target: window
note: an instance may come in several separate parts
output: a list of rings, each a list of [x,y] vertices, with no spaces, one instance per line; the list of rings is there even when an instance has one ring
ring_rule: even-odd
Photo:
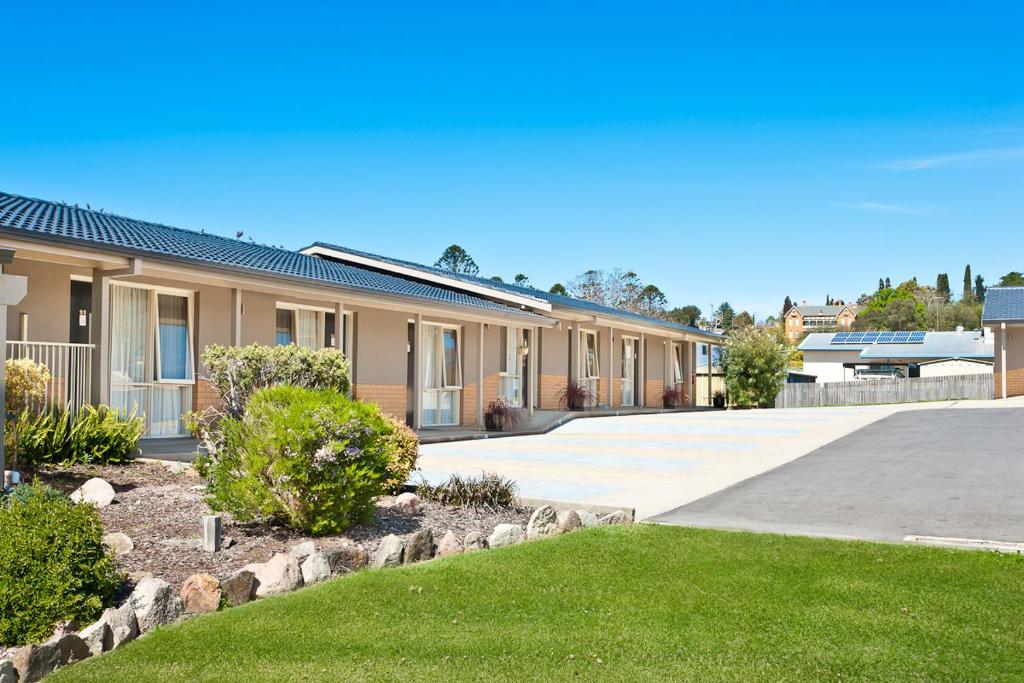
[[[423,324],[421,336],[422,340],[422,374],[423,380],[422,403],[422,425],[427,426],[454,425],[459,423],[459,408],[461,392],[461,363],[460,332],[459,328],[434,324]]]
[[[597,345],[597,332],[583,331],[582,335],[584,339],[583,349],[584,353],[583,364],[584,376],[589,379],[594,379],[599,378],[599,363]]]
[[[157,337],[158,349],[158,365],[157,380],[162,381],[192,380],[192,368],[190,346],[188,316],[188,297],[169,294],[158,294],[158,333]]]
[[[675,384],[681,384],[684,382],[683,371],[683,346],[677,343],[672,343],[673,367],[673,380]]]
[[[276,345],[287,345],[293,343],[294,339],[294,310],[283,309],[277,308],[277,328],[275,341]]]
[[[294,344],[304,348],[315,350],[332,346],[334,314],[314,307],[278,303],[277,308],[275,344],[280,345]],[[330,320],[330,328],[327,327]]]
[[[512,405],[519,407],[523,406],[524,367],[528,344],[528,332],[522,328],[512,327],[503,327],[500,331],[500,340],[501,356],[499,360],[499,397]]]

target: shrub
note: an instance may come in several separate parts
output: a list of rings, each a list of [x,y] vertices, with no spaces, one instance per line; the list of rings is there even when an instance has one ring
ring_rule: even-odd
[[[347,395],[350,388],[350,371],[348,359],[335,349],[310,350],[293,344],[274,346],[253,344],[242,347],[212,345],[203,350],[202,361],[208,372],[208,380],[218,395],[224,412],[233,417],[241,416],[251,396],[260,389],[281,384],[312,389],[332,389]]]
[[[677,408],[684,405],[688,397],[682,390],[683,389],[674,386],[670,386],[664,388],[663,395],[663,404],[664,408]]]
[[[387,476],[384,481],[384,492],[390,494],[399,493],[404,486],[409,480],[410,475],[415,468],[419,452],[419,440],[415,432],[406,425],[403,421],[399,421],[387,415],[382,416],[390,423],[393,429],[390,433],[385,433],[383,437],[390,445],[388,452]]]
[[[217,453],[198,459],[199,471],[208,481],[208,503],[214,510],[226,510],[243,520],[272,520],[315,534],[338,533],[357,521],[368,521],[373,513],[373,500],[402,475],[398,470],[408,465],[411,436],[398,429],[394,421],[385,417],[375,405],[351,400],[336,391],[279,386],[255,391],[241,417],[224,417],[219,424],[224,446]]]
[[[583,410],[594,401],[595,397],[592,391],[587,387],[575,381],[570,381],[556,396],[560,406],[569,410]]]
[[[41,408],[44,400],[46,383],[51,380],[51,374],[47,367],[28,358],[10,359],[5,361],[5,410],[7,414],[18,415],[31,408]]]
[[[462,507],[480,507],[494,509],[511,507],[515,505],[518,488],[516,483],[497,474],[484,472],[479,477],[451,475],[448,480],[434,487],[424,480],[417,487],[417,492],[423,499],[443,505]]]
[[[489,430],[495,430],[514,431],[518,426],[523,413],[522,409],[514,406],[510,404],[503,399],[489,403],[484,414],[486,428]]]
[[[732,406],[742,408],[773,406],[776,396],[783,386],[788,356],[788,351],[770,331],[751,328],[744,328],[732,332],[727,340],[723,355],[722,363],[725,374],[726,387]]]
[[[77,416],[66,410],[47,411],[36,416],[23,412],[16,422],[19,451],[24,462],[29,465],[52,464],[65,465],[80,464],[123,464],[134,458],[138,451],[138,443],[145,429],[143,420],[135,416],[134,411],[127,415],[104,406],[96,407],[85,405]]]
[[[98,514],[93,506],[73,504],[68,498],[41,484],[19,486],[0,506],[0,617],[0,645],[19,645],[48,638],[57,623],[68,619],[86,625],[96,619],[105,606],[109,606],[122,579],[116,571],[114,561],[102,545],[102,528]]]

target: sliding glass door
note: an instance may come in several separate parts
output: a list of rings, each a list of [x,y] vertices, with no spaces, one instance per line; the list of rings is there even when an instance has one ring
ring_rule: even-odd
[[[423,379],[421,423],[424,427],[458,425],[460,421],[460,410],[462,383],[461,352],[461,335],[459,327],[426,323],[422,325],[421,344],[422,354],[421,358]]]
[[[621,402],[623,406],[630,407],[636,405],[636,385],[639,339],[630,337],[622,337],[622,364],[621,387]]]
[[[580,365],[578,377],[578,383],[589,391],[592,397],[588,403],[587,407],[593,407],[597,405],[598,389],[598,383],[600,376],[600,367],[598,351],[598,340],[597,331],[581,330],[579,340],[580,347],[579,360]]]
[[[523,407],[526,393],[528,372],[526,364],[529,334],[527,330],[515,327],[503,327],[501,331],[501,354],[499,374],[499,397],[507,403],[517,407]]]

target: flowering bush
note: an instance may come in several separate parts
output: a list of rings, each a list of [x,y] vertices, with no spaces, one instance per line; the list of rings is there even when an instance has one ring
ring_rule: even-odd
[[[224,417],[219,423],[223,445],[216,454],[198,459],[199,472],[208,480],[208,504],[215,510],[227,510],[241,520],[273,520],[313,534],[338,533],[357,521],[368,521],[373,511],[373,500],[394,485],[394,481],[404,475],[394,469],[396,462],[408,464],[408,451],[416,438],[381,413],[376,405],[350,400],[337,391],[286,386],[259,389],[250,398],[242,417]]]
[[[51,378],[51,374],[47,366],[27,358],[5,360],[5,367],[6,374],[5,383],[5,407],[6,413],[16,416],[31,408],[41,407],[45,397],[45,385]]]

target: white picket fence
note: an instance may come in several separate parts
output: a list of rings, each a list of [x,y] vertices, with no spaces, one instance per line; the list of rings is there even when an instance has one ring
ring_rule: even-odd
[[[808,383],[785,384],[776,399],[775,408],[863,405],[968,399],[992,399],[994,395],[994,380],[992,374],[972,374],[917,378],[865,380],[844,382]]]

